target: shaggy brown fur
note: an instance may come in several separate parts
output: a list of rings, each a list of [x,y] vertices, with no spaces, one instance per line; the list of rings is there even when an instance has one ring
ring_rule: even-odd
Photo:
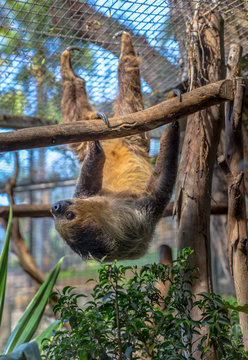
[[[83,257],[91,255],[98,260],[104,256],[109,261],[116,259],[133,259],[144,255],[150,243],[156,224],[162,216],[164,210],[170,198],[176,178],[179,136],[179,127],[176,122],[173,126],[167,126],[164,134],[161,139],[161,149],[153,172],[148,158],[149,140],[147,134],[142,134],[119,139],[92,142],[73,145],[73,149],[83,163],[73,199],[58,202],[51,208],[55,221],[55,227],[70,246]],[[121,52],[118,70],[119,92],[115,105],[115,115],[119,116],[135,112],[143,109],[139,69],[139,60],[135,55],[129,33],[122,33]],[[89,120],[98,118],[87,98],[84,80],[75,74],[71,68],[70,51],[66,50],[61,55],[61,71],[63,82],[63,89],[62,110],[63,122],[78,121],[85,119]]]

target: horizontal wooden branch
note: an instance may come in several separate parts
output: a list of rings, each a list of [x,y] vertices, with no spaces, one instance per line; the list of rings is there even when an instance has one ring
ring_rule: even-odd
[[[13,208],[13,216],[16,217],[29,217],[34,218],[51,217],[50,209],[51,205],[47,204],[23,204],[21,205],[14,205]],[[213,204],[215,203],[212,204],[211,209],[211,214],[216,215],[222,215],[227,214],[227,203],[222,202],[224,203]],[[9,212],[9,206],[0,206],[0,218],[8,218]],[[169,203],[164,213],[164,217],[168,217],[172,216],[172,212],[174,204],[172,201],[171,203]]]
[[[52,124],[52,120],[47,119],[43,118],[24,116],[8,115],[3,114],[1,115],[0,116],[0,128],[11,129],[23,129],[29,127],[35,127],[47,125],[51,125]]]
[[[50,217],[52,216],[49,210],[50,210],[51,205],[47,204],[24,204],[20,205],[13,205],[13,216],[16,217],[28,217],[35,218]],[[8,218],[9,214],[9,206],[0,206],[0,218]]]
[[[194,90],[188,93],[183,94],[181,103],[177,98],[168,100],[157,105],[139,112],[116,118],[109,119],[111,128],[107,127],[102,120],[96,120],[77,122],[60,125],[53,125],[33,128],[29,128],[0,134],[0,152],[59,145],[69,143],[93,140],[109,139],[127,136],[154,129],[163,125],[179,119],[210,106],[233,99],[233,84],[231,80],[223,80]]]

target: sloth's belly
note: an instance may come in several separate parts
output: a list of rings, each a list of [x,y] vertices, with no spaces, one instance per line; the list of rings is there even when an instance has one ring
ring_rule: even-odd
[[[124,191],[129,191],[133,193],[139,193],[144,191],[152,173],[152,167],[145,153],[143,155],[141,151],[129,150],[125,145],[121,139],[111,139],[113,140],[101,141],[106,157],[103,174],[103,188],[108,190],[121,192]]]

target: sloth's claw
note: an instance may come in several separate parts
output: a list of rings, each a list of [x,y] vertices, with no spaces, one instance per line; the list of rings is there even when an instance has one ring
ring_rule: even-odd
[[[83,50],[79,47],[75,46],[70,46],[65,49],[65,50],[70,52],[71,51],[75,50],[79,51]]]
[[[120,31],[115,33],[112,37],[114,39],[115,39],[123,34],[128,33],[124,30],[122,30]]]
[[[95,141],[94,142],[94,149],[96,152],[97,153],[101,153],[103,150],[101,145],[99,141],[97,140]]]
[[[171,122],[170,125],[172,128],[178,129],[179,125],[178,121],[176,120],[175,122]]]
[[[99,120],[100,119],[104,120],[104,121],[108,128],[110,128],[110,124],[108,118],[106,114],[101,112],[97,112],[96,114]]]
[[[177,97],[179,98],[179,102],[182,102],[182,94],[180,90],[178,89],[172,89],[170,92],[174,95],[176,95],[174,97],[178,96]]]

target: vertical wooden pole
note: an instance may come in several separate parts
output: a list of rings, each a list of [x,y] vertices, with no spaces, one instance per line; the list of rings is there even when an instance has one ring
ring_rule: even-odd
[[[225,167],[226,177],[228,184],[228,229],[229,251],[229,257],[231,272],[234,278],[235,289],[237,300],[239,305],[244,305],[248,303],[248,253],[247,230],[245,194],[244,171],[244,157],[242,131],[242,111],[244,99],[245,87],[245,80],[242,78],[235,78],[236,85],[234,95],[234,101],[230,102],[226,104],[225,137]],[[231,44],[227,67],[227,77],[232,78],[238,73],[242,50],[241,46],[237,44]],[[248,315],[244,313],[240,313],[240,323],[245,349],[248,350]],[[223,169],[223,161],[221,164]]]
[[[178,221],[178,251],[188,246],[194,250],[194,255],[190,258],[191,265],[199,268],[198,276],[200,281],[194,283],[191,290],[195,295],[201,292],[212,292],[210,244],[210,214],[211,186],[213,170],[220,135],[224,112],[222,105],[216,105],[189,116],[186,130],[178,176],[175,203],[175,210]],[[224,60],[223,21],[219,13],[210,13],[203,17],[195,15],[190,29],[191,35],[188,58],[189,62],[189,84],[192,89],[222,79],[224,75]],[[200,359],[200,353],[195,352],[198,344],[197,338],[193,338],[192,350],[196,359]],[[200,310],[195,308],[192,312],[192,317],[198,321],[201,316]],[[207,333],[208,329],[203,329],[199,339]],[[211,359],[216,358],[214,353]]]

